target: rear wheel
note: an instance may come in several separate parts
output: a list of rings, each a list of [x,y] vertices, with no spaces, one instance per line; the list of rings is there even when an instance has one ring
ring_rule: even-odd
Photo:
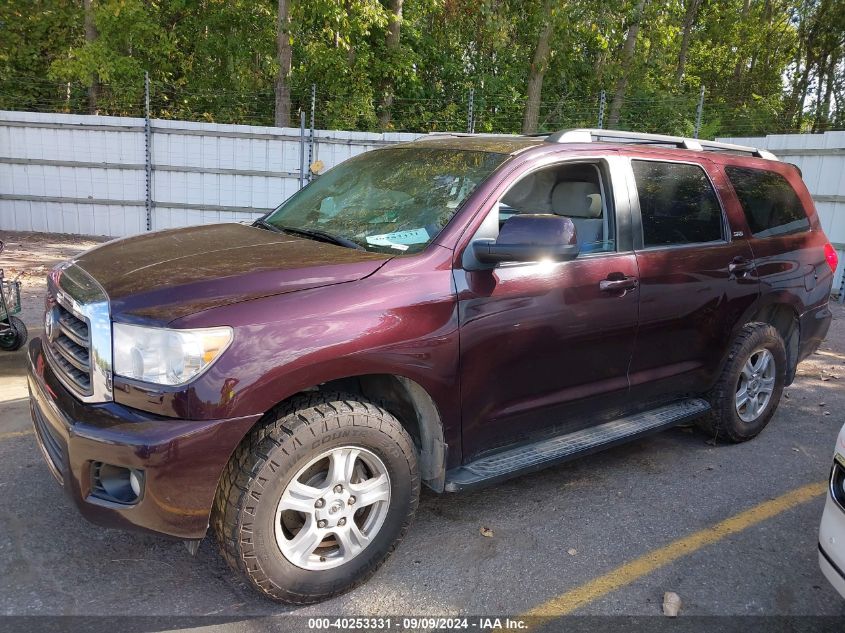
[[[738,442],[749,440],[759,434],[771,419],[779,403],[783,391],[786,368],[786,355],[783,341],[775,327],[762,323],[753,323],[745,326],[735,340],[720,378],[710,395],[712,410],[710,414],[701,420],[701,426],[706,432]]]
[[[239,448],[226,468],[217,494],[212,525],[227,561],[261,593],[275,600],[296,604],[312,603],[335,596],[365,581],[386,559],[404,535],[416,508],[420,482],[414,446],[405,429],[390,413],[360,398],[338,394],[316,394],[293,400],[275,413],[272,421],[255,429]]]

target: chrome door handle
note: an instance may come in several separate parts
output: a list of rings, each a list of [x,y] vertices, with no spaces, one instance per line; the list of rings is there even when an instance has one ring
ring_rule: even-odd
[[[735,257],[728,266],[729,273],[743,273],[752,271],[754,268],[754,262],[743,257]]]
[[[621,278],[600,280],[599,286],[602,291],[624,291],[636,289],[638,285],[638,279],[635,277],[623,277]]]

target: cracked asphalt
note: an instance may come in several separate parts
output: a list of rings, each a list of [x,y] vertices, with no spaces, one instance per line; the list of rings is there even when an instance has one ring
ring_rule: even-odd
[[[820,351],[800,366],[798,375],[768,428],[757,439],[741,445],[715,444],[692,428],[678,428],[571,463],[476,492],[441,496],[424,489],[415,524],[394,555],[367,584],[333,601],[293,610],[258,597],[226,566],[209,538],[203,541],[196,556],[192,557],[181,543],[154,536],[99,528],[82,519],[49,473],[31,432],[22,352],[0,355],[0,615],[107,615],[214,616],[230,618],[236,630],[260,630],[262,621],[251,618],[294,612],[301,615],[399,615],[520,614],[662,546],[792,490],[827,479],[834,443],[845,413],[845,309],[835,304],[831,333]],[[821,615],[842,617],[845,631],[845,605],[818,570],[816,550],[818,525],[824,499],[820,495],[731,536],[697,550],[582,606],[577,615],[660,615],[664,591],[675,591],[683,600],[682,615]],[[481,527],[492,529],[492,536],[482,536]],[[33,316],[29,324],[38,336]]]

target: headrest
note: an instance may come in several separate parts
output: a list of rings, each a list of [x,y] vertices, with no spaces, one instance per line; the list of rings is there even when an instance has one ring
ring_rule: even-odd
[[[535,172],[524,177],[515,184],[511,188],[502,199],[502,202],[511,207],[518,208],[532,195],[536,182],[537,177]]]
[[[590,182],[569,182],[565,181],[557,184],[552,193],[552,209],[555,214],[571,217],[590,218],[601,218],[602,208],[601,196],[597,184]]]

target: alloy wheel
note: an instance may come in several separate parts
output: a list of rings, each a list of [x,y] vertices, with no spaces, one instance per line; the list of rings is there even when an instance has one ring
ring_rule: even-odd
[[[735,405],[737,413],[744,422],[753,422],[763,413],[770,401],[774,390],[776,365],[773,355],[767,348],[761,348],[750,355],[743,367],[740,374],[735,395]]]
[[[309,570],[329,569],[346,563],[359,554],[371,543],[383,524],[388,513],[390,498],[390,477],[382,460],[372,452],[361,447],[345,446],[331,449],[319,455],[296,473],[284,491],[277,507],[274,526],[277,545],[287,560],[298,567]]]

